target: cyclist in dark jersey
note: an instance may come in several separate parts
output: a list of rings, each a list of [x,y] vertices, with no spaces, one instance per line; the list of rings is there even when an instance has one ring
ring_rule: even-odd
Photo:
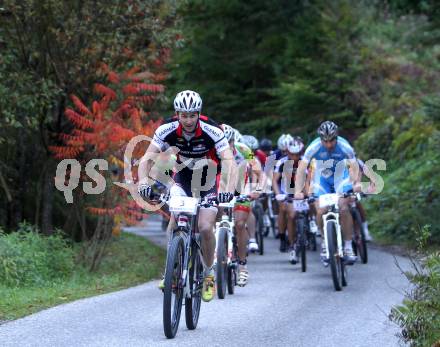
[[[139,185],[138,190],[141,196],[148,199],[152,197],[152,181],[149,175],[155,159],[159,153],[171,147],[176,151],[177,158],[173,178],[175,183],[170,190],[170,195],[191,196],[205,198],[212,198],[217,197],[219,202],[229,202],[233,197],[235,173],[235,162],[227,140],[225,138],[223,130],[215,122],[200,114],[202,101],[198,93],[187,90],[177,94],[173,104],[177,115],[167,121],[156,130],[153,139],[139,165]],[[213,266],[215,246],[215,236],[213,230],[217,212],[217,208],[200,208],[198,223],[198,229],[201,235],[204,269],[205,267],[202,295],[203,301],[211,301],[215,294],[214,271]],[[220,173],[229,179],[220,181]]]

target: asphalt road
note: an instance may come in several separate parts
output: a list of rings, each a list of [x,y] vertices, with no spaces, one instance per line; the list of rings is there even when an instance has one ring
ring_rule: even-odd
[[[164,337],[162,325],[162,294],[157,288],[157,281],[124,290],[58,306],[0,326],[0,346],[210,346],[351,346],[398,346],[397,329],[387,318],[391,306],[400,303],[409,284],[395,264],[395,258],[390,254],[374,249],[370,250],[370,260],[367,265],[357,264],[349,269],[348,286],[341,292],[334,292],[329,270],[320,264],[317,253],[309,253],[309,267],[307,273],[301,273],[298,265],[292,265],[287,262],[287,254],[282,254],[277,250],[278,242],[271,238],[266,240],[266,252],[265,256],[251,255],[249,260],[250,282],[245,288],[236,288],[236,293],[222,300],[216,299],[209,303],[202,303],[198,328],[192,332],[186,329],[183,313],[178,333],[173,341]],[[148,232],[138,227],[137,234],[152,234],[160,240],[162,234],[157,229],[159,225],[154,223]],[[397,261],[405,268],[409,267],[407,259],[398,257]]]

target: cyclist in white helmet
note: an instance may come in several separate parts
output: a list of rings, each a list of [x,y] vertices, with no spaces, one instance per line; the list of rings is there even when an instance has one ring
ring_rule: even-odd
[[[278,138],[277,143],[277,150],[274,151],[276,161],[280,159],[287,154],[287,147],[289,143],[289,142],[293,140],[293,137],[289,134],[283,134]]]
[[[251,135],[243,135],[242,138],[242,142],[246,144],[251,150],[255,152],[259,147],[259,142],[257,138]]]
[[[235,131],[234,138],[234,142],[237,143],[244,143],[243,141],[243,137],[241,133],[236,129],[233,130]]]
[[[236,187],[242,193],[250,194],[251,199],[257,199],[262,189],[262,185],[264,174],[260,164],[255,157],[251,149],[243,143],[239,142],[235,142],[235,132],[232,136],[230,129],[235,130],[224,123],[222,126],[234,155],[240,176],[238,181],[244,183],[244,189]],[[248,281],[249,275],[247,267],[247,253],[246,244],[250,251],[258,251],[258,245],[255,239],[256,220],[251,208],[251,203],[247,201],[236,203],[234,207],[234,213],[237,236],[239,263],[239,277],[237,281],[239,286],[245,286]]]
[[[304,145],[300,138],[295,137],[295,139],[290,141],[287,146],[287,155],[279,160],[274,172],[274,181],[279,183],[273,186],[275,194],[294,194],[295,175],[304,149]],[[280,205],[283,205],[282,209],[286,211],[288,216],[287,221],[288,239],[287,241],[289,253],[289,261],[293,264],[297,263],[297,259],[295,247],[296,239],[296,230],[294,221],[295,215],[295,211],[292,203],[280,202]],[[280,228],[280,238],[285,240],[285,235],[281,234],[286,231]]]
[[[182,169],[173,175],[174,183],[170,190],[170,195],[185,196],[194,196],[207,199],[217,197],[219,202],[229,202],[233,197],[233,189],[236,165],[224,133],[219,125],[205,116],[201,115],[202,101],[199,94],[193,91],[186,90],[177,94],[174,101],[175,116],[167,120],[155,131],[154,136],[145,154],[142,158],[139,165],[139,181],[138,192],[145,200],[154,198],[153,187],[154,179],[150,177],[151,170],[160,153],[170,148],[177,148],[177,162]],[[215,236],[213,232],[217,212],[217,208],[203,207],[199,211],[198,226],[201,237],[201,246],[203,253],[204,279],[203,278],[202,298],[205,302],[213,299],[215,292],[215,279],[213,266],[215,246]],[[203,169],[200,181],[194,181],[193,172],[202,169],[196,164],[210,159],[217,164],[216,177],[209,177],[207,170]],[[220,175],[226,177],[224,184],[220,183]],[[209,189],[201,189],[202,184]],[[163,288],[163,280],[158,287]],[[226,172],[221,170],[227,168]]]
[[[248,216],[247,224],[249,235],[249,242],[248,247],[249,251],[254,252],[258,251],[259,249],[258,243],[256,241],[256,218],[253,213],[249,213],[249,218]],[[262,168],[264,164],[256,153],[259,147],[258,139],[251,135],[243,135],[242,138],[243,143],[249,147],[252,151],[255,160],[259,162],[258,167]],[[259,180],[264,176],[259,176],[264,172],[254,170],[251,174],[250,181],[254,183],[262,185]]]

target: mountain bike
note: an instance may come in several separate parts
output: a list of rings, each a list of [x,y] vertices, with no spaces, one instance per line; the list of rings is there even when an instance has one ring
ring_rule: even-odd
[[[203,266],[201,256],[201,244],[200,235],[197,230],[198,220],[198,214],[200,207],[207,207],[214,206],[215,202],[211,200],[201,200],[197,198],[180,196],[173,196],[170,198],[162,195],[157,199],[168,204],[170,212],[176,214],[176,223],[177,227],[173,230],[172,237],[168,249],[165,274],[164,279],[163,320],[164,333],[167,338],[174,338],[177,332],[179,324],[183,299],[185,300],[185,315],[186,325],[188,329],[192,330],[196,328],[199,317],[201,302],[201,296],[203,284]]]
[[[252,213],[254,214],[256,221],[256,226],[255,233],[256,241],[259,247],[258,251],[260,255],[264,255],[264,236],[265,232],[264,211],[263,206],[260,199],[256,199],[258,200],[253,200],[251,204],[252,206]]]
[[[222,203],[218,205],[221,209],[223,206],[223,213],[220,222],[216,222],[216,254],[215,259],[217,294],[220,299],[224,299],[226,294],[226,288],[229,295],[234,294],[234,288],[237,284],[237,276],[238,260],[237,252],[238,250],[234,227],[234,218],[233,209],[235,200],[228,203]]]
[[[360,201],[362,196],[367,196],[364,194],[356,193],[353,200],[350,204],[350,210],[353,220],[353,239],[352,244],[355,255],[359,256],[363,264],[366,264],[368,261],[368,254],[367,243],[364,230],[362,226],[362,221],[360,212],[358,207],[357,202]]]
[[[278,209],[276,201],[274,198],[275,195],[272,193],[268,194],[265,194],[265,197],[267,197],[267,208],[263,215],[263,222],[265,226],[264,235],[266,238],[272,230],[272,233],[274,238],[278,238],[277,217]]]
[[[273,204],[273,197],[274,197],[273,193],[268,193],[270,194],[263,193],[261,197],[262,199],[266,199],[266,203],[264,204],[266,207],[263,214],[263,219],[264,229],[263,236],[267,238],[272,231],[273,236],[276,237],[276,221],[277,217],[274,213]]]
[[[333,284],[336,291],[341,291],[344,286],[347,286],[347,277],[346,262],[344,261],[343,244],[343,238],[341,229],[339,207],[338,203],[340,198],[346,198],[356,195],[353,193],[345,193],[343,194],[334,193],[330,194],[324,194],[319,197],[319,205],[321,208],[328,207],[328,211],[322,216],[323,220],[324,237],[323,241],[326,248],[327,256],[327,260],[330,266]]]
[[[288,203],[292,203],[295,211],[296,239],[295,246],[295,250],[297,255],[300,259],[302,272],[306,272],[307,267],[306,256],[306,251],[309,246],[309,240],[312,236],[314,237],[310,231],[309,222],[309,203],[314,202],[315,198],[298,199],[294,199],[293,194],[289,194],[285,196],[284,201]]]

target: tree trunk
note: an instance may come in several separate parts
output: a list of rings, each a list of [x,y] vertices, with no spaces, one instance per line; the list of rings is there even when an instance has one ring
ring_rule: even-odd
[[[25,198],[26,186],[27,182],[26,157],[27,148],[25,144],[24,138],[25,134],[22,128],[19,128],[18,135],[18,166],[17,170],[18,174],[18,180],[17,195],[15,199],[16,204],[15,209],[14,221],[16,225],[23,221],[23,214],[25,203],[26,203]]]
[[[55,169],[51,158],[48,158],[48,164],[47,169],[44,175],[42,202],[41,228],[43,233],[46,235],[51,235],[53,232],[53,219],[52,213],[53,209],[54,187],[54,179]]]

